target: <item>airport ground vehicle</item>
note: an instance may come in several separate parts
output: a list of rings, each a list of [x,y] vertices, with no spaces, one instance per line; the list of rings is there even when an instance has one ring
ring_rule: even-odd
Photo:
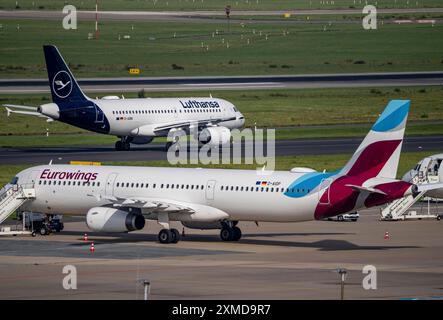
[[[351,212],[353,213],[348,213],[339,215],[335,217],[328,218],[329,221],[334,221],[332,220],[341,221],[350,221],[355,222],[357,221],[359,217],[359,213],[357,212]]]

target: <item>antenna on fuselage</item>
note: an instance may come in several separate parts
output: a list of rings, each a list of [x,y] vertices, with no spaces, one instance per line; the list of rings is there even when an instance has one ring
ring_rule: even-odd
[[[53,160],[51,159],[48,165],[52,165]]]

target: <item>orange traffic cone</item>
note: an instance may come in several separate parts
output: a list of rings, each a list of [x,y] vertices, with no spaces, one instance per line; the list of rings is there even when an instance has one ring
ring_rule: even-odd
[[[384,240],[389,240],[390,238],[389,232],[387,231],[386,231],[384,236]]]
[[[85,232],[83,239],[83,241],[86,241],[84,242],[88,241],[88,236]]]
[[[90,252],[95,252],[95,249],[93,241],[90,246]]]

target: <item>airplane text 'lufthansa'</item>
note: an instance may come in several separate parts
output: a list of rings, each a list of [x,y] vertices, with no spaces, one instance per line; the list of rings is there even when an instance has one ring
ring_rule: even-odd
[[[179,100],[184,109],[193,108],[220,108],[220,106],[218,102],[214,101],[205,101],[189,100],[184,102],[180,100]]]

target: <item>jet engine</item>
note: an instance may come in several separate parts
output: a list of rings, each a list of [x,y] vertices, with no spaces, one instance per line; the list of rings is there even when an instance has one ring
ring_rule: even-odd
[[[86,217],[86,221],[88,228],[94,231],[101,232],[123,232],[139,230],[143,229],[145,225],[145,220],[143,215],[114,208],[102,207],[95,207],[90,209],[87,213]]]
[[[58,119],[60,116],[60,111],[58,106],[54,103],[47,103],[49,104],[44,104],[38,107],[37,110],[40,113],[53,119]]]
[[[137,137],[133,137],[130,143],[139,145],[148,144],[155,138],[153,137],[139,136]]]
[[[231,133],[229,129],[225,127],[209,127],[204,129],[200,132],[199,137],[200,142],[207,144],[209,143],[211,145],[216,146],[225,144],[230,142],[231,137]]]

